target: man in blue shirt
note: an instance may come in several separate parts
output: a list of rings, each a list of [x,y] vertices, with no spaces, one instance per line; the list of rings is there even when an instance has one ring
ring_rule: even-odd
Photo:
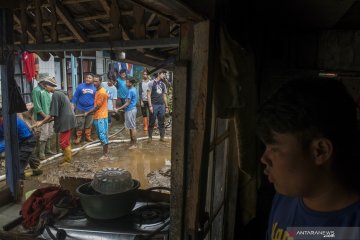
[[[269,181],[273,183],[277,193],[274,198],[268,226],[267,239],[295,239],[301,227],[316,227],[316,231],[323,231],[325,226],[332,230],[337,239],[360,239],[360,231],[356,227],[360,227],[360,176],[359,171],[360,165],[358,149],[360,144],[357,126],[355,103],[343,84],[339,81],[334,79],[304,79],[288,81],[267,101],[261,106],[258,116],[258,135],[265,144],[266,148],[261,158],[261,162],[266,165],[264,172],[268,177]],[[347,227],[344,232],[337,232],[336,227]],[[312,239],[323,239],[320,235]]]
[[[125,104],[121,106],[118,110],[120,110],[124,109],[125,111],[125,127],[130,130],[131,145],[128,149],[133,149],[137,148],[136,143],[137,143],[136,132],[136,120],[137,110],[136,106],[137,100],[137,92],[134,86],[135,85],[135,81],[134,79],[126,80],[126,84],[129,90],[127,95]]]
[[[93,74],[87,74],[84,83],[80,84],[77,88],[72,99],[72,106],[74,110],[76,115],[84,114],[91,110],[94,106],[94,101],[96,89],[93,83]],[[85,140],[92,143],[93,139],[91,137],[91,129],[93,121],[93,115],[88,115],[86,116],[81,116],[76,118],[77,126],[76,139],[73,143],[78,144],[82,141],[81,140],[84,129],[85,127]]]
[[[117,86],[116,86],[118,90],[118,95],[119,103],[118,103],[120,106],[124,104],[125,104],[128,92],[128,88],[126,84],[127,74],[126,76],[126,71],[125,69],[121,69],[119,73],[119,75],[116,80],[117,80]]]
[[[32,170],[32,175],[38,175],[42,174],[42,170],[39,167],[40,163],[39,159],[35,158],[32,153],[36,145],[36,139],[32,132],[23,120],[18,117],[16,119],[17,125],[17,129],[19,148],[20,171],[20,175],[23,180],[25,178],[24,173],[25,169],[28,163]],[[2,113],[2,108],[0,108],[0,153],[5,152],[4,129],[4,125]]]

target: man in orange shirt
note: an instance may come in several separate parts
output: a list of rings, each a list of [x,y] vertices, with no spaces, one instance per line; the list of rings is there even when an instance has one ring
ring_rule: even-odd
[[[107,160],[109,159],[108,152],[108,146],[109,142],[108,137],[108,105],[107,107],[108,99],[108,94],[107,94],[105,89],[101,86],[102,81],[102,77],[98,75],[94,75],[94,81],[93,83],[97,90],[96,91],[94,103],[94,108],[85,114],[86,117],[89,114],[94,114],[94,123],[98,137],[99,137],[100,141],[103,146],[103,156],[99,159],[102,160]]]

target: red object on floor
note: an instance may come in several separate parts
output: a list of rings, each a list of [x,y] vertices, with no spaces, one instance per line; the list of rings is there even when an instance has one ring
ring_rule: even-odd
[[[60,187],[56,187],[52,186],[53,187],[48,187],[39,189],[34,192],[23,204],[21,209],[20,214],[23,218],[22,224],[24,228],[28,229],[34,227],[38,224],[39,218],[42,212],[47,211],[52,211],[53,206],[58,200],[67,195],[69,195],[69,191],[65,190]]]

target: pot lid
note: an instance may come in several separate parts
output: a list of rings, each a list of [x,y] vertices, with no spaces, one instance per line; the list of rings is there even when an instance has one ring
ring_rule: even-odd
[[[95,175],[91,185],[94,189],[95,190],[101,193],[106,194],[110,194],[124,192],[131,189],[133,186],[133,181],[130,172],[124,169],[118,168],[103,168],[103,169],[95,173]]]

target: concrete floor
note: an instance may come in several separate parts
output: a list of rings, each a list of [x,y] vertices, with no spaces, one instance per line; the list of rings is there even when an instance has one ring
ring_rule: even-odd
[[[11,203],[1,207],[0,208],[0,226],[2,231],[3,226],[10,222],[11,221],[19,217],[20,216],[19,214],[21,207],[21,203]]]

